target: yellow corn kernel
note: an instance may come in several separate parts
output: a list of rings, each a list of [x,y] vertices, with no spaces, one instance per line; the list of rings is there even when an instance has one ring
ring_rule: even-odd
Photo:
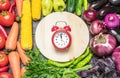
[[[32,22],[31,9],[30,0],[24,0],[23,2],[22,13],[21,22],[20,35],[20,40],[21,46],[24,50],[28,50],[32,49]]]

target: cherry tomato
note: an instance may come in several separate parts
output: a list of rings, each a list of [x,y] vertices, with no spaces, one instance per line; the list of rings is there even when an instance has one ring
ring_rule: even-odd
[[[4,53],[0,52],[0,67],[3,67],[7,65],[9,61],[8,60],[8,56]]]
[[[10,8],[10,4],[11,5],[9,0],[0,0],[0,11],[4,10],[8,10]]]
[[[1,34],[0,35],[0,49],[4,48],[5,44],[5,36]]]
[[[14,21],[14,15],[10,12],[6,11],[2,11],[0,14],[0,25],[8,27],[12,25]]]
[[[0,73],[0,78],[13,78],[12,74],[8,72],[4,72]]]

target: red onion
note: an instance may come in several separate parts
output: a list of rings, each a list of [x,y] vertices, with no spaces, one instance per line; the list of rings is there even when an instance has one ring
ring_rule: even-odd
[[[90,30],[91,34],[96,35],[100,33],[100,32],[104,32],[105,27],[104,23],[100,20],[96,20],[92,22],[90,26]]]
[[[105,17],[104,21],[107,27],[110,28],[114,28],[120,25],[119,18],[116,14],[107,14]]]
[[[92,50],[96,55],[101,56],[105,56],[111,54],[116,46],[117,45],[116,40],[117,39],[113,38],[115,37],[109,34],[103,34],[101,33],[97,35],[90,40],[90,46]]]
[[[116,65],[116,67],[119,74],[120,72],[120,46],[116,47],[114,51],[113,50],[112,58]]]
[[[92,21],[96,20],[97,16],[97,12],[93,10],[87,9],[89,10],[85,10],[83,14],[83,16],[84,20],[88,22],[92,22]]]

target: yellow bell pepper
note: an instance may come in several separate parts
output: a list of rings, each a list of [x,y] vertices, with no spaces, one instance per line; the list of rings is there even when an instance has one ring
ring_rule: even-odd
[[[53,0],[53,3],[54,11],[59,12],[64,11],[64,10],[66,7],[66,5],[64,1],[62,0]]]
[[[46,16],[52,12],[53,8],[53,1],[51,0],[42,0],[42,15],[45,16]]]

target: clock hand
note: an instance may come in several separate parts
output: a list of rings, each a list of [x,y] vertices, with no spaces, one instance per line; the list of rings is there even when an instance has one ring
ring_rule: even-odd
[[[60,35],[62,41],[62,32]]]

